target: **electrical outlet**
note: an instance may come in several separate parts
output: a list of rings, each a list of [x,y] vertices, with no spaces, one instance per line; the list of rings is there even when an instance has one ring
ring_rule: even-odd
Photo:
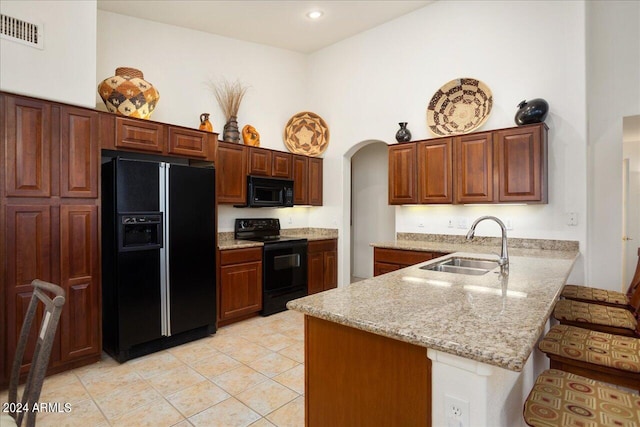
[[[449,395],[445,395],[445,414],[447,422],[447,427],[470,427],[469,418],[469,402]]]
[[[578,213],[576,212],[569,212],[567,215],[567,224],[570,226],[577,226],[578,224]]]
[[[506,220],[505,218],[505,226],[507,230],[512,230],[513,228],[513,223],[511,218],[507,218]]]
[[[454,228],[454,221],[451,217],[449,220],[448,218],[448,223],[447,227],[450,228]]]
[[[424,228],[425,224],[425,219],[422,217],[420,217],[418,223],[418,227],[420,228]]]
[[[460,229],[467,229],[469,228],[468,219],[465,217],[461,217],[457,219],[457,228]]]
[[[288,220],[288,224],[292,224],[293,223],[292,218],[293,217],[289,217]]]

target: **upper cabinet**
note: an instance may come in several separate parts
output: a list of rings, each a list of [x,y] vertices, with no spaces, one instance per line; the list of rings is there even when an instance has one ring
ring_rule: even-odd
[[[426,140],[389,146],[389,204],[504,203],[547,203],[547,126],[543,123],[518,127]]]
[[[116,116],[110,113],[100,113],[100,136],[101,148],[115,150],[131,151],[154,154],[183,157],[200,160],[215,161],[217,141],[217,134],[208,132],[155,122],[147,120]]]
[[[247,147],[236,143],[223,142],[221,141],[218,145],[217,159],[216,164],[216,182],[217,202],[223,204],[242,204],[246,203],[247,193],[247,185],[246,181],[247,171]]]
[[[389,176],[388,194],[389,198],[389,204],[414,204],[418,202],[416,159],[416,143],[408,143],[389,146],[389,166],[388,170]]]
[[[263,148],[253,147],[249,147],[248,154],[249,175],[254,175],[288,179],[292,178],[292,154]]]

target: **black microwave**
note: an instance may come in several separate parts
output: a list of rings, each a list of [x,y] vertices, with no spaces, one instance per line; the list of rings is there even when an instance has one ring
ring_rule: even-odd
[[[252,176],[247,176],[247,202],[245,206],[252,207],[293,207],[294,192],[293,187],[294,184],[292,180]]]

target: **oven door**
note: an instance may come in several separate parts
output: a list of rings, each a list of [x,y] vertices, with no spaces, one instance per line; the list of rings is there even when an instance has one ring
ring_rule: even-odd
[[[264,245],[263,272],[263,288],[265,293],[272,294],[277,294],[295,290],[307,288],[307,242],[303,241],[293,242],[289,241],[285,242],[269,243]]]

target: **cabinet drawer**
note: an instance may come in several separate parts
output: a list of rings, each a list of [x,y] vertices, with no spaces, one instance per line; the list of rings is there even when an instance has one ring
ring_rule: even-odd
[[[262,247],[257,247],[255,248],[233,249],[220,251],[220,262],[221,266],[225,265],[236,264],[247,262],[256,261],[262,261]]]
[[[394,249],[374,248],[374,262],[378,263],[379,262],[408,266],[427,261],[433,258],[433,254],[430,252],[403,250]]]
[[[311,253],[329,251],[333,251],[337,250],[337,239],[329,239],[325,240],[309,241],[308,244],[308,252]]]
[[[375,262],[374,265],[374,276],[378,276],[384,274],[394,271],[398,270],[403,267],[397,264],[391,264],[380,262]]]
[[[116,135],[115,146],[119,148],[127,148],[151,152],[162,153],[164,145],[164,126],[156,123],[147,123],[135,120],[123,118],[116,118]]]

